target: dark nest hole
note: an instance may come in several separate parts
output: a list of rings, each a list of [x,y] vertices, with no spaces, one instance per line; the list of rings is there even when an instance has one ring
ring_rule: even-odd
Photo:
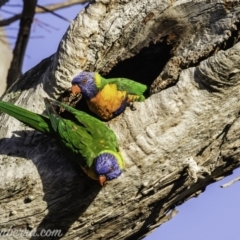
[[[172,45],[167,45],[166,41],[162,41],[155,44],[151,42],[148,47],[141,49],[139,53],[134,56],[130,58],[120,62],[115,66],[112,69],[109,73],[105,75],[101,73],[105,78],[113,78],[122,77],[130,79],[147,85],[148,89],[145,95],[147,98],[149,95],[149,90],[152,83],[158,76],[161,72],[165,65],[169,60],[171,56],[170,52],[172,48]]]
[[[223,43],[222,44],[220,47],[222,50],[226,50],[231,48],[232,47],[238,42],[239,42],[240,38],[240,22],[236,22],[238,23],[235,23],[236,27],[236,29],[231,32],[231,36]]]

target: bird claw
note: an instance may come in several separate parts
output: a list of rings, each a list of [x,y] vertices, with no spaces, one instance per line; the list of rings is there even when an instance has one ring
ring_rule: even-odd
[[[129,107],[131,111],[135,111],[137,109],[133,106],[135,105],[131,102],[129,103]]]

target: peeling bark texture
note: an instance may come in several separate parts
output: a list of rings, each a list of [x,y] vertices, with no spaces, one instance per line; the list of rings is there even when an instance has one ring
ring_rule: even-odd
[[[176,214],[175,206],[181,204],[204,191],[207,185],[229,174],[240,165],[240,139],[239,101],[240,83],[240,48],[238,26],[240,5],[239,1],[204,1],[120,0],[116,1],[104,0],[97,0],[80,13],[72,23],[63,38],[56,53],[29,71],[4,95],[3,100],[12,102],[33,111],[44,112],[43,97],[61,98],[66,89],[70,87],[70,82],[74,75],[82,70],[97,71],[106,76],[128,77],[148,84],[152,93],[144,103],[135,103],[136,111],[127,110],[120,116],[107,123],[116,132],[122,153],[126,161],[126,170],[121,177],[108,183],[104,188],[100,188],[97,183],[89,179],[82,173],[78,176],[62,150],[56,145],[54,140],[28,128],[5,114],[0,114],[0,228],[6,230],[10,228],[41,231],[43,229],[62,229],[62,239],[140,239]],[[30,239],[39,239],[35,236]]]

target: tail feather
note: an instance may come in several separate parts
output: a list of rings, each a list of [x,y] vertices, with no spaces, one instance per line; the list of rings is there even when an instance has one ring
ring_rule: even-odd
[[[40,132],[51,135],[53,132],[50,119],[46,116],[42,115],[32,112],[20,107],[10,103],[6,102],[0,101],[0,111],[1,111],[15,118],[21,122],[34,129]]]

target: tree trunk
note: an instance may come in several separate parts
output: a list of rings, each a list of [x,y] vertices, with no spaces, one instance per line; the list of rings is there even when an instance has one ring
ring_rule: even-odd
[[[136,111],[127,110],[121,115],[108,123],[117,135],[122,153],[126,161],[126,170],[120,178],[109,182],[103,189],[83,174],[78,176],[62,150],[56,145],[54,140],[24,126],[16,120],[4,114],[0,115],[0,154],[0,193],[1,203],[0,226],[6,230],[12,227],[29,231],[36,230],[39,234],[42,229],[61,229],[63,235],[62,239],[140,239],[176,214],[174,207],[201,193],[207,185],[229,174],[240,165],[239,135],[240,131],[239,111],[240,107],[239,96],[240,63],[239,22],[240,1],[200,1],[124,0],[119,1],[99,0],[92,4],[77,16],[62,39],[57,52],[26,73],[5,95],[3,99],[39,113],[45,111],[43,97],[61,98],[75,74],[83,70],[97,71],[106,76],[128,77],[148,84],[151,90],[150,95],[144,103],[135,103]],[[52,236],[53,240],[61,238]]]

